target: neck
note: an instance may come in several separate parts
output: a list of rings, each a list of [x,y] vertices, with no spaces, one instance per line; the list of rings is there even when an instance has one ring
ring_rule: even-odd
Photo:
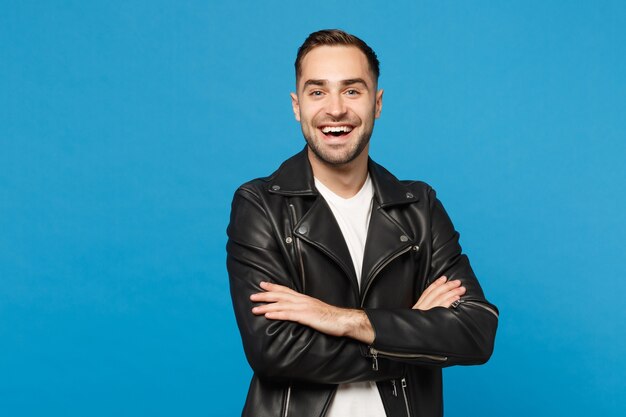
[[[343,198],[350,198],[357,194],[364,184],[367,178],[368,170],[368,157],[369,143],[361,154],[351,161],[345,164],[339,165],[331,165],[321,160],[308,147],[308,156],[314,176],[333,192]]]

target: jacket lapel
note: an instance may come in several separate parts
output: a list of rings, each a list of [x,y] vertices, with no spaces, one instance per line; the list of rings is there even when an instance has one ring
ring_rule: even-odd
[[[294,233],[303,240],[318,248],[337,263],[344,271],[354,286],[358,289],[358,284],[352,260],[350,253],[339,226],[330,208],[323,197],[318,196],[314,204],[296,225]]]
[[[373,204],[364,253],[364,258],[361,279],[361,294],[363,294],[370,282],[384,265],[397,254],[411,247],[413,243],[413,236],[408,235],[406,231],[388,215],[375,198]]]

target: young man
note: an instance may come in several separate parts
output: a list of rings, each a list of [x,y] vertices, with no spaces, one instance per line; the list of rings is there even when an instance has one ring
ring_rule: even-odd
[[[303,151],[283,163],[271,176],[246,183],[236,191],[228,230],[227,259],[233,303],[247,358],[254,372],[243,416],[348,417],[442,416],[443,412],[441,368],[457,364],[478,364],[486,362],[492,353],[498,317],[498,309],[487,301],[465,255],[460,252],[459,236],[431,187],[420,181],[400,181],[368,157],[369,140],[382,108],[383,90],[378,90],[379,62],[373,50],[359,38],[336,29],[311,33],[299,50],[296,61],[296,93],[291,94],[293,110],[308,144]]]

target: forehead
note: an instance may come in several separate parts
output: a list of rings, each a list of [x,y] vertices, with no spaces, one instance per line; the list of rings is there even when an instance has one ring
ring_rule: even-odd
[[[347,79],[361,78],[367,81],[371,85],[374,83],[372,74],[365,54],[356,47],[352,46],[320,46],[313,49],[304,56],[301,63],[301,73],[299,79],[300,85],[310,79],[334,81],[339,81]]]

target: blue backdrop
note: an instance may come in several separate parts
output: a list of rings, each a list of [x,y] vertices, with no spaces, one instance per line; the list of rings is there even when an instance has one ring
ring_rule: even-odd
[[[244,357],[229,298],[224,249],[230,202],[234,189],[248,179],[267,174],[304,145],[298,124],[293,120],[288,93],[294,89],[293,61],[296,49],[310,31],[337,26],[361,36],[377,51],[382,63],[380,84],[385,90],[384,109],[372,139],[372,156],[401,178],[423,179],[434,186],[461,234],[461,241],[490,300],[502,309],[495,354],[486,366],[445,369],[445,405],[448,416],[621,416],[626,414],[626,353],[624,325],[626,206],[626,7],[622,1],[397,1],[237,2],[215,1],[68,1],[1,2],[0,37],[0,416],[234,416],[240,413],[251,372]]]

